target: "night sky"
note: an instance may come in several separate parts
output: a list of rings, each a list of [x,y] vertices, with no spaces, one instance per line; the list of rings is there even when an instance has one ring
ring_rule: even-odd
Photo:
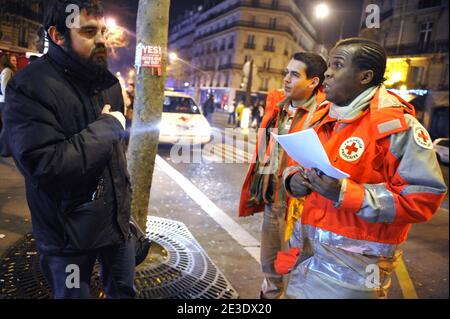
[[[324,2],[326,2],[330,5],[332,14],[326,21],[311,21],[316,27],[318,31],[323,32],[325,41],[329,47],[336,42],[339,38],[341,22],[345,20],[343,37],[355,36],[358,34],[361,14],[362,10],[362,0],[329,0]],[[134,60],[134,49],[136,45],[134,35],[136,27],[136,17],[138,5],[138,0],[104,0],[103,3],[105,7],[106,16],[114,17],[119,25],[124,26],[131,32],[130,40],[130,44],[127,48],[119,49],[117,58],[113,58],[110,64],[111,71],[124,71],[133,66]],[[185,11],[202,4],[204,0],[171,0],[170,19],[173,20],[177,15],[181,14]],[[324,1],[316,0],[296,0],[300,7],[305,12],[306,16],[311,17],[314,5]]]

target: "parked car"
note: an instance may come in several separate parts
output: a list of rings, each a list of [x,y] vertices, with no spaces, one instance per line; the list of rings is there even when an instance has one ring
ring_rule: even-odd
[[[439,138],[435,140],[434,141],[433,143],[439,162],[447,164],[449,164],[449,138]]]
[[[159,142],[165,144],[174,144],[178,143],[187,144],[199,144],[203,145],[208,143],[211,139],[211,128],[207,120],[203,114],[201,108],[197,105],[192,97],[186,94],[177,92],[165,91],[162,119],[159,125],[160,133]]]

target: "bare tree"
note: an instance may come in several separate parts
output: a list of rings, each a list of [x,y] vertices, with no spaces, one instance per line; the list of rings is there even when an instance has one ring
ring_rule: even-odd
[[[142,229],[146,229],[150,193],[159,137],[158,123],[160,122],[163,104],[165,86],[169,14],[170,0],[140,0],[137,21],[137,40],[138,48],[146,47],[150,48],[161,47],[161,69],[139,67],[136,74],[136,94],[130,142],[128,152],[128,167],[131,177],[131,182],[133,190],[131,209],[136,220]],[[136,53],[138,56],[143,53],[138,49]]]

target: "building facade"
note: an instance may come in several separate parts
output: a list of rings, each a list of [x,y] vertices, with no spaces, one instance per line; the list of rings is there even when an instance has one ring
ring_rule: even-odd
[[[262,99],[268,91],[283,87],[283,72],[293,53],[300,51],[324,51],[317,43],[317,32],[293,0],[224,0],[222,1],[206,1],[203,6],[194,11],[187,12],[172,25],[169,34],[169,50],[177,53],[180,59],[170,64],[168,85],[172,84],[174,88],[188,87],[197,100],[204,101],[208,93],[214,93],[217,102],[223,106],[234,99],[244,99],[246,89],[243,74],[243,67],[246,62],[253,60],[253,72],[251,92]]]
[[[409,93],[408,97],[417,108],[418,117],[427,128],[431,130],[431,134],[436,137],[444,135],[448,137],[448,124],[444,124],[443,120],[448,121],[449,56],[448,51],[449,33],[448,29],[449,19],[449,2],[445,0],[365,0],[364,10],[368,4],[377,4],[380,9],[380,28],[365,28],[366,15],[363,11],[361,35],[378,41],[387,49],[388,57],[386,76],[387,80],[385,84],[389,88],[399,89]]]
[[[0,0],[0,56],[6,52],[16,54],[19,59],[19,66],[27,62],[25,56],[27,52],[31,52],[36,53],[42,51],[39,41],[39,32],[41,27],[43,16],[43,0]]]

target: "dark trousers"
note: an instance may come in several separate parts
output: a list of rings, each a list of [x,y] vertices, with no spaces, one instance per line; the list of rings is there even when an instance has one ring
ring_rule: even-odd
[[[228,122],[226,123],[231,124],[235,125],[236,123],[236,115],[233,111],[233,113],[229,113]]]
[[[86,254],[73,256],[56,256],[40,255],[40,262],[41,270],[53,292],[54,299],[90,299],[90,280],[95,262],[98,258],[101,268],[100,274],[102,282],[107,298],[114,299],[128,299],[136,297],[136,291],[134,286],[135,268],[135,254],[134,241],[128,240],[122,244],[106,247]],[[79,272],[73,270],[79,268]]]

